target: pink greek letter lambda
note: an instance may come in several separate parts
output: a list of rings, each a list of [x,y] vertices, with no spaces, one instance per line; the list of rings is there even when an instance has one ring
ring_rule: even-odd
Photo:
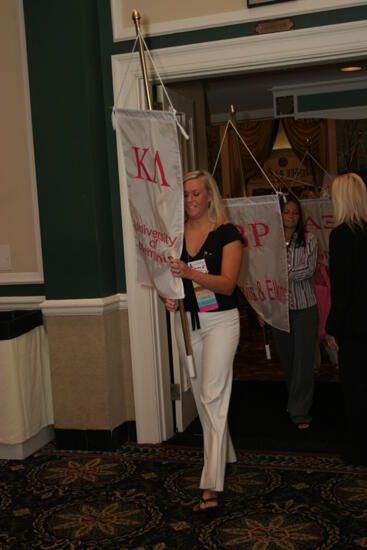
[[[162,183],[160,184],[163,186],[169,186],[169,185],[166,179],[162,163],[160,158],[159,151],[157,150],[155,155],[154,162],[154,176],[153,181],[157,183],[157,165],[160,172],[161,178]]]

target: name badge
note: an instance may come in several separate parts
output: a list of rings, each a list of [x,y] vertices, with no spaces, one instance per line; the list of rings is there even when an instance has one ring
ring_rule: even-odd
[[[205,312],[215,310],[219,308],[216,298],[215,293],[203,287],[199,284],[193,281],[192,282],[198,306],[200,312]],[[188,262],[189,266],[203,273],[209,273],[204,259]]]

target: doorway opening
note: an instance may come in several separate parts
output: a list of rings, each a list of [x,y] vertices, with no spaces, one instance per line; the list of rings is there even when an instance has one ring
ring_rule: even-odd
[[[304,135],[304,149],[310,148],[325,169],[321,170],[316,162],[308,161],[301,165],[302,147],[292,146],[292,128],[297,126],[297,119],[293,116],[278,118],[275,113],[274,90],[281,87],[293,88],[300,85],[327,86],[330,82],[343,84],[345,75],[339,71],[340,63],[333,63],[315,67],[300,68],[195,80],[168,82],[168,93],[191,101],[193,105],[194,127],[191,131],[195,141],[193,157],[186,165],[189,169],[204,168],[212,172],[216,164],[226,123],[231,116],[231,106],[235,105],[237,126],[253,142],[248,144],[256,149],[258,140],[264,135],[265,121],[271,143],[261,164],[277,189],[293,193],[300,198],[319,196],[323,189],[325,173],[333,174],[349,171],[367,172],[367,113],[365,104],[348,115],[349,104],[327,113],[321,108],[318,116],[305,115],[314,137],[314,143],[308,140],[308,133]],[[271,449],[286,447],[291,450],[337,451],[339,437],[335,423],[342,424],[344,420],[331,415],[320,405],[324,400],[330,408],[334,402],[336,409],[341,399],[337,366],[323,347],[319,356],[315,355],[315,372],[317,383],[315,413],[322,419],[317,422],[318,432],[315,441],[310,438],[308,448],[296,432],[290,433],[283,414],[286,395],[283,373],[269,328],[265,337],[270,342],[271,358],[266,357],[263,330],[259,327],[255,313],[240,294],[241,339],[234,363],[234,382],[232,402],[232,428],[238,432],[232,435],[239,445],[270,445]],[[215,175],[224,198],[241,196],[241,187],[237,185],[239,177],[234,141],[227,137],[228,145],[223,150]],[[244,161],[247,195],[252,196],[273,193],[272,188],[257,170],[248,170]],[[247,412],[261,419],[262,429],[268,439],[267,444],[253,431],[243,438],[243,432],[236,419],[246,415],[240,403],[247,400]],[[200,442],[200,426],[197,419],[188,429],[181,441]],[[363,60],[356,60],[362,67],[360,78],[354,80],[354,84],[363,85],[367,74]],[[283,434],[278,442],[273,436],[277,429]],[[185,111],[181,100],[178,111]],[[262,402],[267,402],[267,406],[259,411]],[[327,432],[328,441],[322,439]],[[273,412],[278,407],[279,415]],[[250,125],[250,133],[245,131]]]
[[[263,37],[253,36],[199,44],[192,44],[156,50],[155,57],[162,79],[166,85],[185,82],[249,75],[258,75],[275,70],[281,71],[296,68],[309,68],[339,62],[346,62],[366,55],[366,36],[363,24],[340,24],[336,34],[334,26],[299,30],[293,33],[275,33]],[[128,208],[127,187],[124,175],[122,155],[118,149],[121,206],[124,241],[124,256],[127,267],[126,275],[129,309],[130,346],[131,350],[135,413],[138,443],[158,443],[169,438],[174,432],[171,403],[167,342],[166,317],[162,314],[160,302],[151,290],[136,283],[133,267],[135,263],[134,235]],[[144,89],[138,55],[131,58],[130,54],[112,55],[112,66],[116,108],[145,108]],[[147,67],[151,82],[155,78],[153,67]],[[205,166],[202,162],[203,157],[197,157],[197,164]],[[123,81],[125,93],[119,94]]]

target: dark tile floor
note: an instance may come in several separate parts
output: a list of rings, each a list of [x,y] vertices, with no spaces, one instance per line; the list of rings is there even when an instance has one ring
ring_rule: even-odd
[[[314,401],[312,411],[313,420],[309,430],[301,431],[291,422],[286,412],[286,390],[283,382],[234,381],[233,386],[229,412],[229,425],[231,434],[235,447],[240,449],[327,453],[340,453],[343,444],[345,429],[345,424],[340,385],[335,383],[316,383]],[[197,418],[183,433],[178,433],[169,442],[180,444],[198,446],[202,446],[202,432],[200,423]]]

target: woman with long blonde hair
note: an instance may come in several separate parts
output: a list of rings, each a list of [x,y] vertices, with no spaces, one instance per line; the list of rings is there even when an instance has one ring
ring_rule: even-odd
[[[198,376],[191,379],[191,385],[203,431],[204,451],[204,463],[200,483],[202,491],[200,502],[200,511],[212,510],[218,506],[218,493],[223,492],[226,463],[236,461],[236,456],[230,436],[227,421],[229,402],[231,392],[233,360],[239,341],[239,314],[234,293],[242,256],[242,238],[239,232],[227,219],[221,198],[214,178],[207,171],[197,171],[187,173],[184,179],[184,204],[186,216],[183,251],[180,259],[173,259],[170,263],[172,275],[182,278],[185,292],[184,304],[189,320],[194,362]],[[182,361],[185,365],[185,349],[178,314],[175,314],[176,336]],[[164,303],[169,311],[175,311],[178,306],[177,300],[163,298]]]
[[[339,369],[349,430],[349,440],[344,451],[344,458],[350,462],[367,464],[367,440],[366,436],[367,416],[367,361],[366,357],[367,323],[366,317],[367,311],[367,191],[365,183],[357,174],[350,173],[336,177],[332,185],[331,192],[336,226],[331,233],[329,246],[330,258],[331,308],[326,327],[328,345],[339,352]]]

